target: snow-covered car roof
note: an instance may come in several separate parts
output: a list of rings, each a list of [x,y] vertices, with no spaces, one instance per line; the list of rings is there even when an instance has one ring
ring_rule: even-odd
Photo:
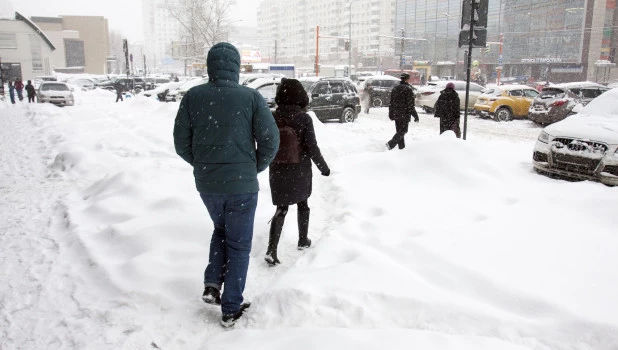
[[[281,83],[281,78],[259,78],[246,85],[247,87],[251,88],[256,89],[262,86],[273,82],[277,85]]]
[[[613,144],[618,144],[618,88],[615,88],[594,99],[588,104],[577,114],[558,122],[548,126],[543,130],[551,135],[561,137],[572,137],[591,140]]]
[[[551,87],[567,88],[586,87],[599,87],[606,88],[606,87],[600,84],[593,82],[588,81],[584,81],[582,82],[574,82],[555,84],[551,85]]]
[[[366,78],[366,80],[390,80],[399,81],[402,79],[387,75],[381,75],[377,76],[371,76]]]
[[[509,84],[505,85],[501,85],[496,87],[492,87],[492,89],[499,89],[504,91],[519,90],[525,89],[526,90],[537,90],[532,87],[525,85],[512,84]]]

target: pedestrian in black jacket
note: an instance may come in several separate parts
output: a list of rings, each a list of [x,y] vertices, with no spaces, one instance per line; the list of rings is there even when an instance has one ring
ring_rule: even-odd
[[[393,149],[397,144],[400,150],[405,147],[404,137],[408,130],[408,126],[412,116],[414,116],[414,121],[419,123],[419,118],[415,108],[415,100],[414,91],[410,83],[411,76],[407,73],[401,73],[401,83],[393,88],[391,92],[391,99],[389,107],[389,118],[395,122],[396,132],[394,136],[386,145],[389,150]]]
[[[27,93],[28,101],[29,103],[34,102],[35,102],[35,98],[36,94],[35,89],[31,82],[31,80],[28,80],[25,89]]]
[[[312,118],[304,111],[309,102],[308,96],[298,79],[283,79],[277,90],[275,101],[278,106],[274,114],[278,126],[287,125],[293,129],[298,139],[298,146],[299,162],[295,164],[277,163],[278,155],[269,167],[269,177],[273,204],[278,207],[271,221],[268,246],[265,258],[266,262],[272,266],[280,263],[277,254],[277,248],[287,212],[290,205],[297,204],[298,228],[299,232],[298,249],[300,250],[311,246],[311,241],[308,237],[308,233],[310,210],[307,201],[312,192],[312,160],[318,168],[323,176],[329,176],[330,170],[322,155],[317,143]],[[286,147],[282,142],[279,153]]]
[[[459,139],[461,135],[460,126],[460,100],[453,83],[449,82],[444,90],[442,90],[436,104],[435,117],[440,118],[440,134],[441,134],[448,130],[452,130]]]

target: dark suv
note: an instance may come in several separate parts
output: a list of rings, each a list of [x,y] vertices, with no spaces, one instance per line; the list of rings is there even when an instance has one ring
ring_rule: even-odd
[[[372,108],[373,107],[387,107],[390,103],[390,95],[393,88],[394,87],[400,84],[401,80],[397,78],[393,77],[389,75],[384,75],[382,76],[376,76],[370,77],[365,80],[364,85],[365,91],[369,93]]]
[[[342,123],[351,122],[355,120],[361,109],[358,91],[350,79],[346,78],[328,77],[307,77],[298,79],[309,95],[310,99],[309,107],[321,121],[333,119],[337,119]]]

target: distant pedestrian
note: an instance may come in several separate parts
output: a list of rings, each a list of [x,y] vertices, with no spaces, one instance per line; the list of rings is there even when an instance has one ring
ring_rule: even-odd
[[[17,93],[18,98],[21,102],[23,99],[23,92],[24,86],[22,80],[21,82],[21,78],[17,78],[15,84],[15,89]]]
[[[367,113],[368,115],[371,105],[371,91],[372,89],[371,82],[366,80],[362,84],[361,82],[360,91],[360,101],[362,109],[366,115]]]
[[[10,80],[9,79],[8,86],[10,99],[12,104],[15,104],[15,88],[13,82]]]
[[[319,149],[311,117],[305,112],[309,99],[302,85],[298,80],[282,78],[282,82],[277,89],[275,100],[278,106],[274,115],[281,134],[279,151],[269,168],[269,177],[272,201],[277,208],[271,222],[268,245],[265,260],[269,265],[274,266],[280,263],[277,256],[277,247],[289,206],[296,204],[299,236],[297,248],[300,250],[311,246],[312,241],[308,237],[310,210],[307,202],[312,192],[312,160],[320,171],[323,176],[330,176],[330,170]]]
[[[238,84],[241,59],[239,51],[232,44],[221,42],[212,46],[207,55],[208,83],[193,87],[182,97],[175,121],[173,134],[176,153],[192,166],[196,187],[215,227],[210,240],[209,261],[204,273],[204,289],[202,300],[209,304],[221,305],[222,314],[221,323],[223,327],[231,327],[250,305],[243,298],[251,250],[259,188],[258,174],[266,169],[277,153],[279,142],[279,132],[272,114],[263,97],[256,90]]]
[[[454,83],[450,82],[446,85],[445,89],[440,92],[440,95],[436,103],[435,112],[435,117],[440,118],[440,135],[446,131],[450,130],[454,132],[457,138],[461,138],[460,123],[460,99],[457,92],[456,93]]]
[[[29,80],[28,79],[27,84],[25,87],[26,93],[27,91],[28,102],[31,103],[35,102],[35,98],[36,94],[35,89],[31,82],[31,80]]]
[[[421,86],[423,86],[427,83],[426,82],[425,74],[422,74],[421,77],[420,82]]]
[[[124,85],[121,84],[117,82],[114,85],[114,90],[115,88],[117,99],[116,97],[116,102],[118,102],[118,100],[123,101],[123,94],[125,89]]]
[[[401,149],[405,148],[404,136],[408,131],[408,127],[411,120],[411,116],[413,116],[415,122],[419,122],[419,118],[415,108],[415,99],[414,90],[410,84],[411,78],[410,74],[406,73],[402,73],[400,77],[401,81],[400,84],[394,87],[391,92],[391,101],[389,107],[389,118],[395,122],[396,132],[393,137],[386,145],[389,150],[393,149],[397,145]]]

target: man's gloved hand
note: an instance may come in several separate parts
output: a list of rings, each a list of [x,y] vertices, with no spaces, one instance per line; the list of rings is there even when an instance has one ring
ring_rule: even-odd
[[[331,172],[330,169],[327,169],[327,170],[321,173],[321,175],[325,176],[329,176]]]
[[[418,123],[419,122],[419,118],[417,116],[414,120],[415,123]]]

